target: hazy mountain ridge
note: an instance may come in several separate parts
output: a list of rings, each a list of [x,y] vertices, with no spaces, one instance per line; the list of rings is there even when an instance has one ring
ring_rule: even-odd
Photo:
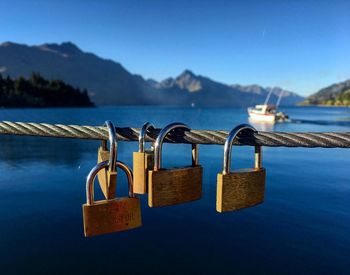
[[[156,89],[164,91],[172,92],[178,96],[187,92],[187,99],[198,105],[206,105],[209,101],[212,106],[227,106],[234,105],[230,102],[235,102],[237,106],[246,106],[264,102],[268,93],[273,89],[272,95],[269,102],[276,103],[279,94],[283,91],[283,96],[282,105],[294,105],[303,100],[303,98],[295,93],[284,90],[278,87],[272,88],[269,87],[265,88],[258,85],[249,85],[245,86],[237,84],[233,85],[224,84],[203,76],[194,74],[191,70],[186,70],[175,78],[167,78],[162,81],[158,82],[153,79],[149,79],[148,83]]]
[[[68,42],[60,44],[45,44],[37,46],[29,46],[7,42],[0,45],[0,67],[3,68],[2,74],[7,74],[16,78],[21,76],[28,77],[34,72],[38,72],[44,77],[48,79],[60,79],[74,86],[87,89],[92,100],[97,104],[136,104],[147,104],[149,95],[149,89],[152,89],[143,79],[130,73],[118,63],[107,59],[103,59],[91,53],[87,53],[83,52],[72,43]],[[132,95],[129,90],[133,91]]]
[[[348,95],[348,90],[350,90],[350,79],[342,82],[336,83],[326,87],[313,94],[308,97],[307,97],[305,101],[300,104],[303,105],[349,105],[341,102],[343,101],[341,100],[345,100],[344,95],[346,92]],[[338,100],[338,104],[334,104],[337,102]]]
[[[174,79],[174,78],[170,77],[158,83],[155,87],[159,89],[169,89],[175,87],[175,86],[181,90],[185,90],[189,92],[194,92],[198,91],[202,89],[202,85],[200,80],[199,77],[195,76],[194,73],[188,70],[185,70],[184,72]]]
[[[189,70],[185,70],[182,74],[174,78],[170,77],[160,82],[150,79],[146,81],[142,76],[130,73],[120,63],[107,59],[101,58],[92,53],[84,52],[74,44],[70,42],[66,42],[59,44],[53,43],[31,46],[9,42],[0,44],[0,73],[14,77],[29,77],[33,72],[37,72],[47,79],[61,79],[65,82],[79,88],[88,90],[91,100],[98,105],[143,105],[152,104],[189,106],[193,104],[200,106],[238,106],[243,107],[263,102],[269,89],[255,85],[245,86],[224,84],[203,76],[195,74]],[[286,92],[282,101],[282,105],[294,105],[304,99],[292,92]],[[271,98],[271,103],[276,101],[277,88]]]
[[[277,96],[278,97],[279,96],[282,91],[283,93],[282,97],[300,97],[299,95],[293,92],[283,89],[279,87],[263,87],[256,84],[250,85],[243,85],[235,84],[231,86],[245,92],[254,93],[263,95],[267,95],[272,89],[272,94]]]

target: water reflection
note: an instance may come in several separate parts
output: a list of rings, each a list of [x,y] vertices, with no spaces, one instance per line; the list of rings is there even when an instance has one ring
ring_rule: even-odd
[[[248,118],[249,123],[255,128],[259,131],[274,131],[275,127],[275,122],[259,121],[257,121],[251,118]]]
[[[68,166],[77,165],[83,157],[84,153],[96,151],[98,145],[98,141],[86,141],[74,139],[26,137],[18,136],[0,136],[0,161],[12,166],[16,166],[20,164],[33,162],[36,163],[44,163],[50,165],[66,165]]]
[[[248,118],[249,123],[259,131],[274,131],[275,129],[276,124],[286,124],[290,123],[295,124],[308,124],[312,125],[331,126],[335,126],[350,127],[350,118],[346,118],[341,120],[317,120],[297,119],[291,119],[287,121],[279,122],[267,122],[257,121],[250,118]]]
[[[98,141],[88,141],[68,139],[2,136],[0,143],[0,171],[0,256],[1,274],[53,273],[66,274],[69,267],[70,273],[81,273],[94,274],[115,272],[116,267],[121,274],[136,274],[143,274],[150,270],[150,255],[156,260],[157,273],[169,273],[169,265],[172,273],[186,273],[229,273],[234,265],[234,273],[244,274],[251,273],[283,274],[287,272],[298,274],[312,273],[347,274],[349,269],[350,243],[350,200],[349,175],[350,151],[342,149],[264,148],[263,163],[267,170],[265,202],[259,206],[233,213],[216,214],[215,207],[217,173],[222,170],[223,146],[200,146],[200,162],[204,167],[202,199],[188,204],[150,210],[147,205],[147,196],[141,196],[143,221],[144,226],[135,230],[88,239],[83,238],[81,205],[85,202],[85,180],[87,174],[96,162]],[[181,121],[196,129],[232,129],[235,125],[248,122],[245,110],[230,108],[211,108],[202,110],[179,108],[110,107],[93,109],[21,110],[8,110],[0,117],[9,120],[88,125],[102,125],[107,118],[122,126],[140,127],[144,121],[151,121],[159,128],[173,121]],[[293,108],[286,111],[295,119],[338,121],[340,116],[346,116],[337,109]],[[344,131],[344,127],[303,123],[277,123],[273,125],[255,125],[261,129],[281,131]],[[190,146],[165,144],[163,154],[164,167],[178,166],[191,161]],[[253,167],[253,148],[236,147],[232,157],[232,168]],[[133,151],[137,149],[137,142],[123,142],[118,147],[118,158],[130,165]],[[124,174],[118,173],[117,196],[126,196],[127,188]],[[21,164],[17,169],[6,169],[1,162],[12,165]],[[96,183],[96,192],[101,195]]]
[[[292,119],[291,121],[292,123],[301,124],[306,124],[323,125],[328,125],[333,126],[331,125],[337,126],[341,126],[350,127],[350,118],[342,120],[315,120],[297,119]]]

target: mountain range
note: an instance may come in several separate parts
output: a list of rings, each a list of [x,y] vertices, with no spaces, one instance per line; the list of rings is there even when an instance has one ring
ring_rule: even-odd
[[[346,106],[350,105],[350,79],[345,81],[331,85],[327,87],[321,89],[317,92],[309,96],[305,101],[300,104],[303,105],[346,105]]]
[[[145,79],[139,75],[130,73],[119,63],[108,59],[104,59],[92,53],[84,52],[74,44],[70,42],[45,44],[31,46],[9,42],[0,44],[0,73],[4,76],[8,75],[15,78],[22,76],[29,77],[33,72],[38,73],[48,79],[60,79],[80,89],[87,89],[91,100],[98,105],[143,105],[210,106],[216,107],[227,106],[235,106],[244,107],[264,102],[265,98],[272,88],[255,85],[242,86],[237,84],[231,85],[218,82],[207,77],[196,74],[189,70],[185,70],[178,76],[174,78],[170,77],[160,81],[152,79]],[[281,105],[294,105],[304,100],[304,98],[290,91],[284,91]],[[273,104],[282,90],[281,88],[274,87],[270,100]]]

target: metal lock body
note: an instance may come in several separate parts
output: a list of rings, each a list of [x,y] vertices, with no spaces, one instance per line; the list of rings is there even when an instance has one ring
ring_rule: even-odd
[[[106,199],[111,199],[115,197],[116,189],[117,173],[115,164],[117,156],[117,140],[115,132],[115,128],[111,121],[105,121],[108,128],[109,134],[110,150],[107,150],[107,142],[102,140],[102,144],[98,150],[98,155],[97,164],[108,160],[111,164],[106,170],[106,168],[99,171],[97,175],[99,184],[104,195]]]
[[[161,130],[155,142],[154,164],[154,168],[148,172],[148,201],[149,207],[157,207],[174,205],[188,202],[200,199],[202,195],[202,179],[203,169],[198,163],[198,148],[196,144],[192,144],[192,166],[168,169],[161,168],[161,156],[162,144],[164,139],[168,133],[177,128],[182,128],[190,131],[189,127],[181,123],[172,123]]]
[[[154,150],[144,150],[145,144],[145,138],[147,130],[151,127],[154,128],[152,124],[147,122],[142,126],[139,137],[139,152],[133,152],[133,161],[134,183],[134,193],[139,194],[144,194],[148,192],[148,171],[153,168],[154,164]]]
[[[242,124],[233,129],[229,134],[226,140],[224,150],[224,165],[223,172],[217,175],[217,188],[216,211],[221,212],[232,211],[254,206],[263,202],[265,193],[265,186],[266,170],[262,166],[262,157],[261,146],[255,146],[255,168],[238,169],[230,172],[231,152],[232,145],[237,136],[241,131],[249,129],[254,132],[257,132],[251,125]]]
[[[129,197],[124,197],[98,201],[94,202],[94,180],[98,172],[108,167],[108,161],[103,161],[105,162],[98,163],[90,172],[87,178],[86,187],[87,203],[83,205],[83,211],[84,233],[86,237],[88,237],[133,229],[142,226],[140,201],[133,193],[133,176],[131,170],[122,162],[116,162],[117,167],[120,167],[127,175],[129,186]]]

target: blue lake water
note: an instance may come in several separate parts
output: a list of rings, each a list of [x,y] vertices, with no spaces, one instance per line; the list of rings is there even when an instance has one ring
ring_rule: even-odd
[[[100,273],[110,272],[122,274],[225,274],[229,273],[244,274],[252,273],[275,274],[349,274],[350,264],[350,149],[340,149],[264,148],[263,163],[267,170],[266,201],[257,207],[219,215],[215,210],[216,174],[222,169],[223,146],[213,145],[200,145],[200,162],[204,167],[203,198],[199,201],[177,206],[154,209],[147,208],[147,197],[141,197],[142,203],[143,227],[130,231],[90,238],[84,238],[81,207],[85,200],[85,177],[97,160],[97,148],[101,142],[65,139],[0,136],[0,274],[33,274]],[[107,118],[120,127],[140,127],[146,120],[160,127],[174,121],[181,121],[196,129],[230,129],[240,123],[248,123],[245,109],[214,109],[139,107],[110,107],[89,109],[0,109],[1,120],[89,125],[102,125]],[[350,131],[350,108],[283,108],[293,118],[293,122],[277,124],[273,127],[266,125],[256,125],[260,129],[279,131]],[[166,167],[190,163],[190,145],[173,145],[165,144],[163,152],[163,163]],[[253,147],[234,147],[232,168],[250,167],[253,163]],[[119,142],[118,159],[132,165],[132,152],[137,150],[137,142]],[[125,178],[119,177],[117,194],[127,196]]]

